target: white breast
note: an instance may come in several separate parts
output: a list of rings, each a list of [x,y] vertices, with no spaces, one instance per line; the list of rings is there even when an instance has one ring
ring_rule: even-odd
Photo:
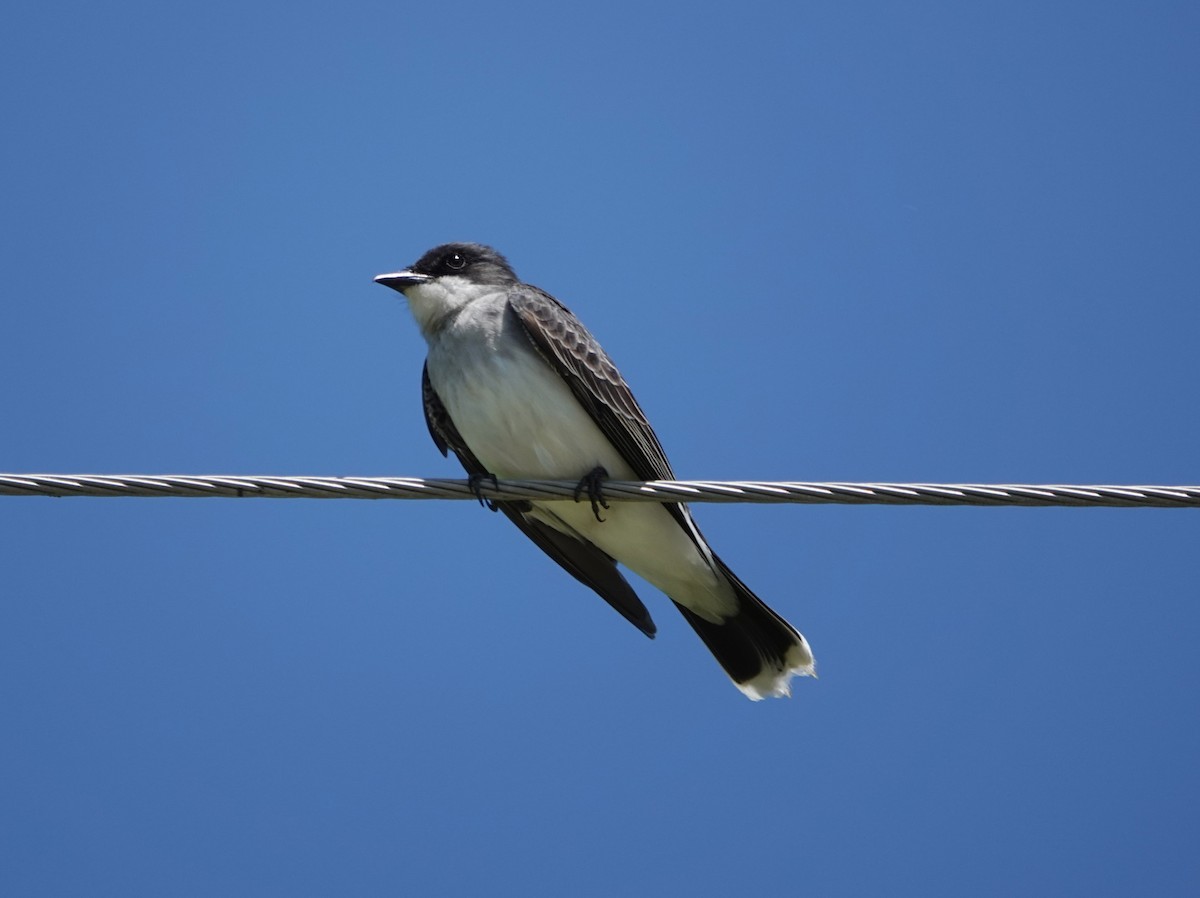
[[[431,342],[428,363],[431,382],[465,441],[488,470],[503,478],[579,478],[601,465],[613,478],[632,479],[634,474],[572,394],[569,387],[538,354],[501,298],[499,302],[476,302]]]
[[[600,465],[612,479],[639,479],[570,391],[569,386],[535,350],[502,296],[472,303],[430,341],[428,368],[431,383],[467,445],[489,472],[503,478],[578,480]],[[555,527],[589,541],[676,599],[709,619],[718,619],[736,608],[730,586],[714,573],[711,560],[660,504],[613,503],[598,522],[588,502],[549,502],[536,508],[533,515]]]

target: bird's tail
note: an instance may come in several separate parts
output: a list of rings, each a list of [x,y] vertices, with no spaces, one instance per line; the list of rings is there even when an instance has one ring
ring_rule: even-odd
[[[795,675],[816,677],[814,658],[806,640],[798,631],[757,597],[715,554],[715,562],[734,590],[739,606],[736,614],[719,624],[707,621],[676,601],[677,607],[740,690],[754,701],[770,696],[790,696],[790,679]]]

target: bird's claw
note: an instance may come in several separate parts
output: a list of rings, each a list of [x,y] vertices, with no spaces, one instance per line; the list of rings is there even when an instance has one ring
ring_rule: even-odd
[[[489,473],[475,473],[468,476],[468,484],[469,488],[481,505],[489,510],[494,512],[498,511],[498,504],[492,500],[485,498],[482,494],[482,483],[490,481],[494,489],[499,490],[499,485],[496,475]]]
[[[604,500],[602,486],[604,480],[608,478],[608,472],[601,466],[597,466],[580,480],[574,491],[574,501],[579,502],[585,490],[590,502],[594,516],[598,522],[604,522],[604,518],[599,513],[599,508],[610,509],[608,503]]]

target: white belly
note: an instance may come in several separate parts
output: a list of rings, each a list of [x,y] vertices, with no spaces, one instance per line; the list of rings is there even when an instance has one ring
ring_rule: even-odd
[[[489,471],[502,478],[579,480],[599,465],[612,479],[633,480],[638,477],[575,398],[567,384],[532,348],[515,339],[490,345],[473,342],[469,349],[451,334],[431,346],[428,362],[430,381],[467,445]],[[731,590],[685,530],[660,504],[615,503],[600,512],[603,522],[597,521],[589,502],[563,501],[536,503],[532,514],[550,525],[591,542],[679,602],[707,617],[723,617],[737,606]]]
[[[539,357],[517,345],[517,351],[429,353],[430,380],[465,441],[488,470],[501,477],[563,479],[580,478],[599,464],[615,479],[634,479],[634,472],[613,447],[572,394],[566,383]]]

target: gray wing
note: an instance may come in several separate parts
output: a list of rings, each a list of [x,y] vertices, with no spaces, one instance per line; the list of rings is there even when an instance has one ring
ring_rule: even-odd
[[[672,470],[658,439],[624,379],[598,342],[575,316],[563,305],[551,296],[538,288],[522,284],[509,291],[508,301],[535,347],[553,369],[567,382],[577,399],[642,480],[675,479]]]
[[[653,639],[656,627],[647,609],[617,568],[614,559],[592,544],[569,536],[527,515],[532,506],[526,501],[501,501],[494,503],[525,535],[573,577],[593,590],[643,633]],[[422,399],[429,434],[444,456],[452,450],[469,475],[485,475],[489,473],[467,445],[431,384],[426,365],[422,377]]]
[[[569,386],[575,396],[608,439],[642,480],[674,479],[674,474],[656,435],[626,382],[599,343],[576,317],[555,298],[535,287],[522,284],[509,291],[508,300],[535,348]],[[678,503],[663,504],[705,555],[710,551]]]

